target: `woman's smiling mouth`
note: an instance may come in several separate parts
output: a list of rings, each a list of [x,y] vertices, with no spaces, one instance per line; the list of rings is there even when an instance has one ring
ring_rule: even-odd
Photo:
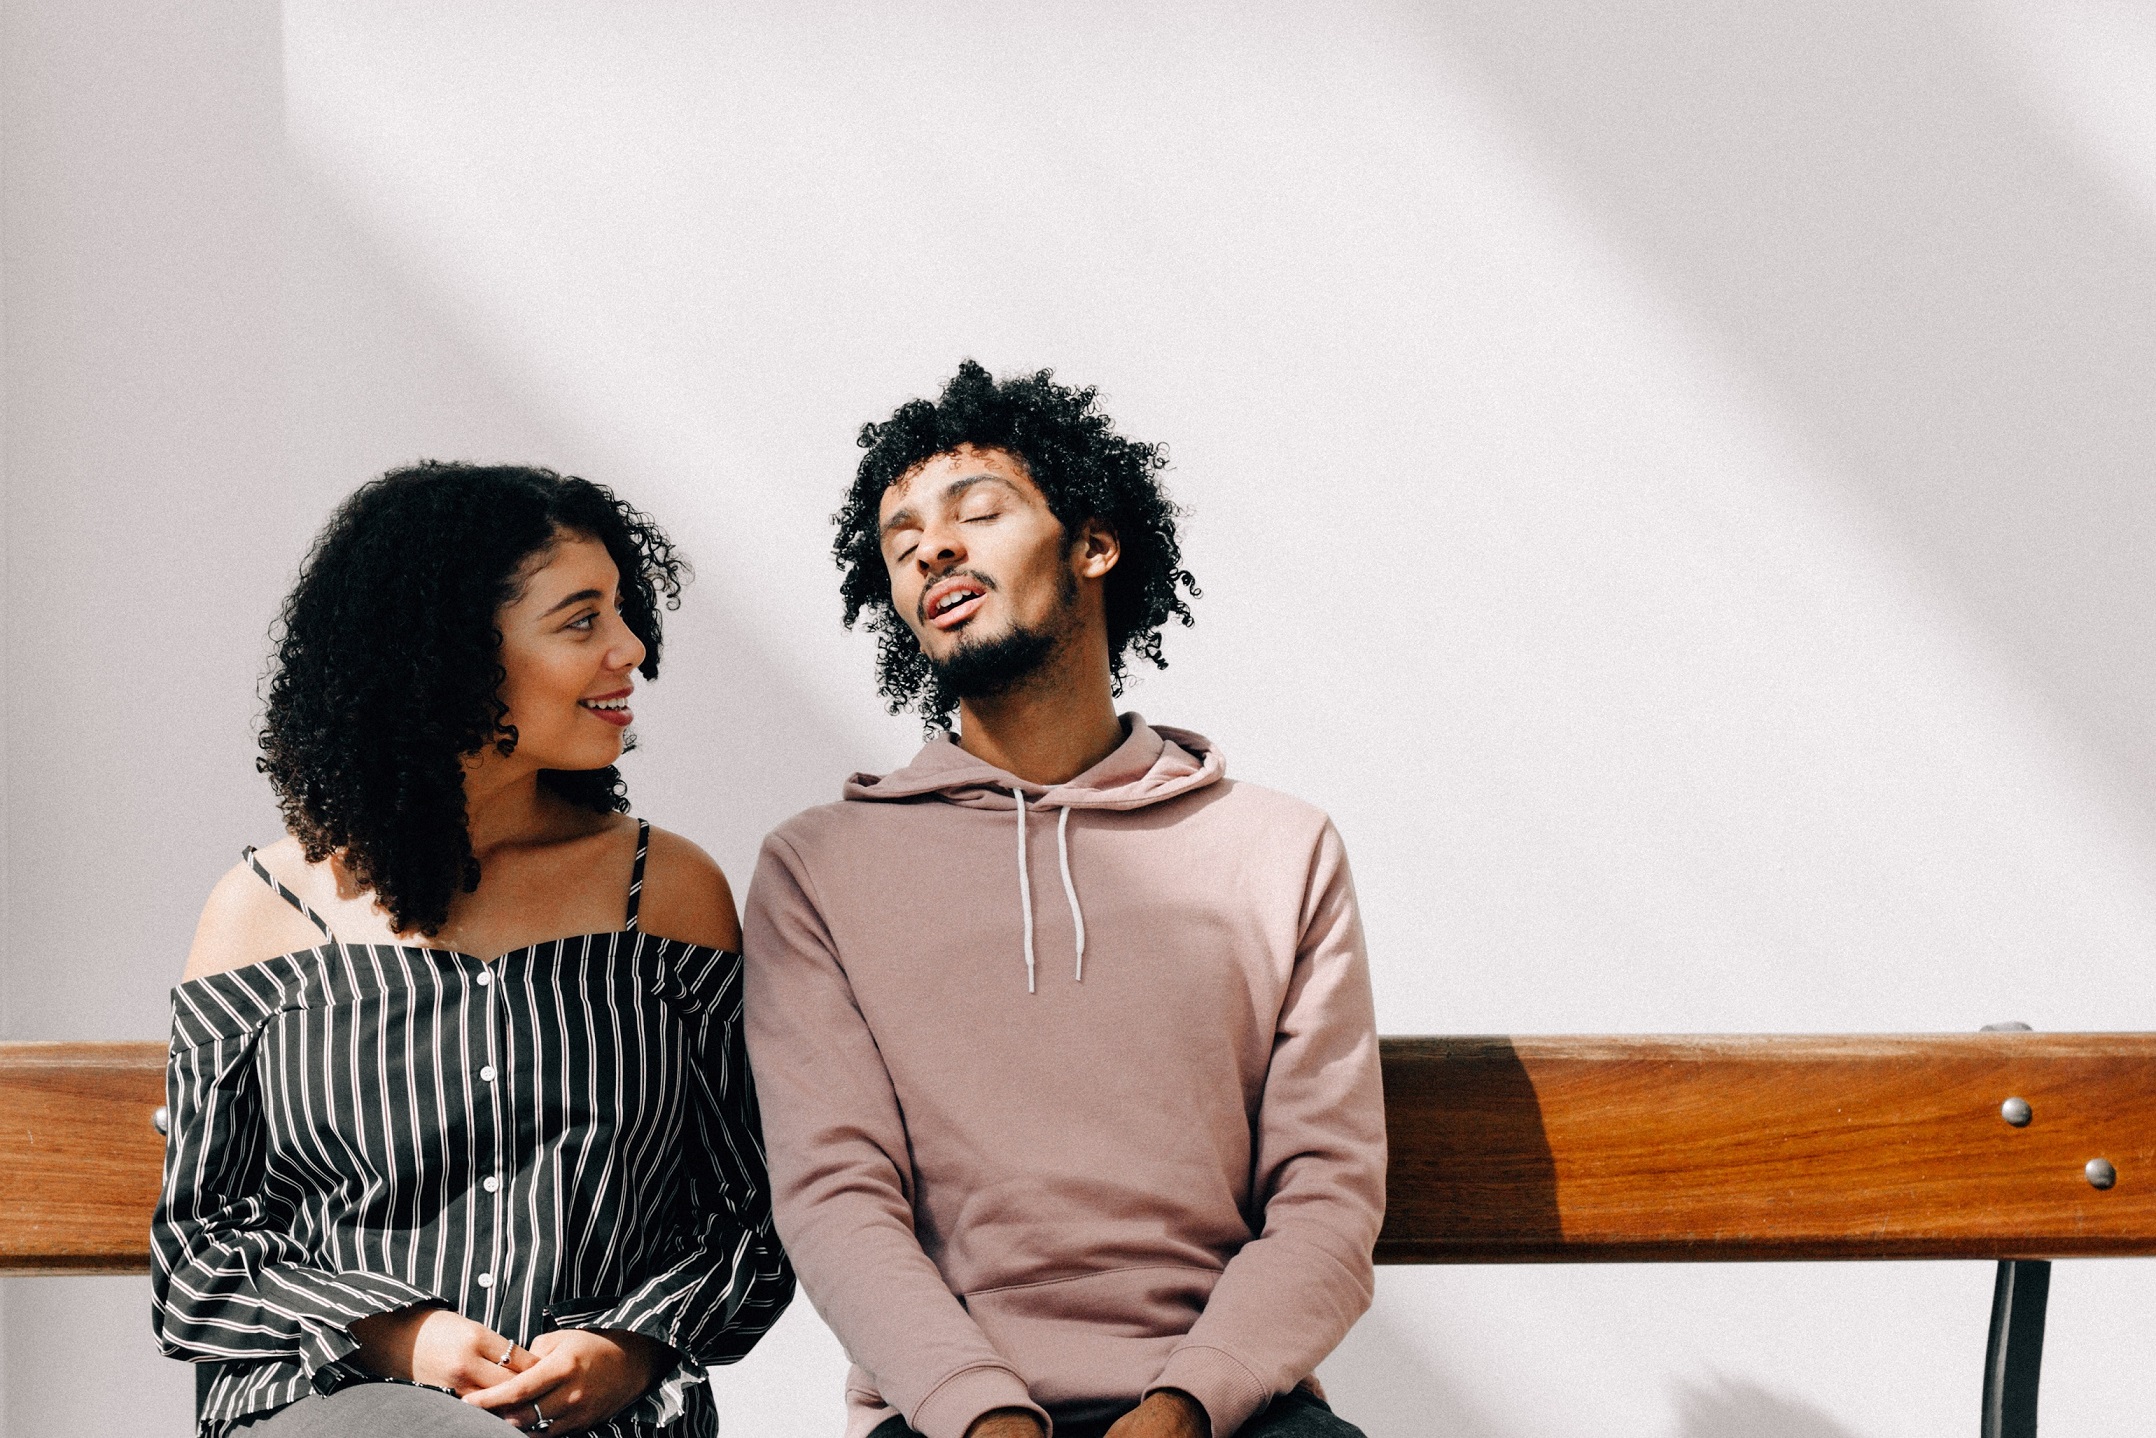
[[[633,721],[633,713],[628,704],[632,689],[626,689],[607,695],[579,700],[579,706],[603,721],[619,728],[626,728]]]

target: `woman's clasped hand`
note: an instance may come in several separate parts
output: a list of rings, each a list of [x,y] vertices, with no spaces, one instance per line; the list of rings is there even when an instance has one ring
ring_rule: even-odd
[[[443,1307],[402,1310],[354,1322],[350,1331],[361,1344],[355,1358],[372,1372],[452,1391],[468,1403],[492,1412],[519,1429],[567,1435],[603,1421],[639,1397],[676,1358],[672,1350],[652,1339],[627,1331],[555,1330],[538,1336],[527,1349],[477,1322]]]
[[[533,1340],[529,1356],[519,1349],[512,1357],[513,1374],[492,1387],[463,1395],[464,1401],[499,1414],[521,1428],[533,1429],[537,1413],[542,1413],[551,1433],[572,1432],[604,1420],[644,1393],[659,1372],[673,1365],[672,1351],[650,1339],[630,1332],[565,1329],[546,1332]]]

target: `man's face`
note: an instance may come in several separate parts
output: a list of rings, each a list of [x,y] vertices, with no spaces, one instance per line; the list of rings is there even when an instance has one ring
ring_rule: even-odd
[[[916,636],[921,648],[961,698],[998,691],[1035,669],[1084,619],[1084,609],[1099,612],[1098,583],[1118,557],[1112,537],[1090,523],[1075,538],[1067,535],[1018,457],[1002,450],[965,447],[929,458],[904,474],[882,496],[879,518],[894,607]],[[1094,602],[1080,604],[1089,590]]]

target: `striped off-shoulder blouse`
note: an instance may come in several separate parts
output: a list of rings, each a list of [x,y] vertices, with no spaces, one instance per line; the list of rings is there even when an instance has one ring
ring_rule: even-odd
[[[757,1111],[741,1037],[740,955],[649,935],[636,926],[649,825],[641,825],[626,921],[621,931],[549,940],[487,960],[435,947],[343,943],[248,851],[254,871],[323,930],[323,944],[176,987],[167,1098],[171,1117],[163,1193],[153,1221],[154,1322],[166,1354],[219,1365],[201,1412],[201,1438],[218,1438],[234,1419],[371,1377],[352,1362],[355,1320],[418,1304],[447,1306],[524,1345],[552,1327],[630,1329],[673,1347],[682,1361],[594,1435],[714,1435],[718,1422],[705,1368],[739,1359],[787,1306],[795,1280],[773,1229]]]

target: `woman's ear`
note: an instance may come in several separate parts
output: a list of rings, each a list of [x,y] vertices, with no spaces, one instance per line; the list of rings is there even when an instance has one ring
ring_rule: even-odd
[[[1073,560],[1076,574],[1081,578],[1100,579],[1113,569],[1120,559],[1120,543],[1113,529],[1097,518],[1084,521],[1072,542]]]

